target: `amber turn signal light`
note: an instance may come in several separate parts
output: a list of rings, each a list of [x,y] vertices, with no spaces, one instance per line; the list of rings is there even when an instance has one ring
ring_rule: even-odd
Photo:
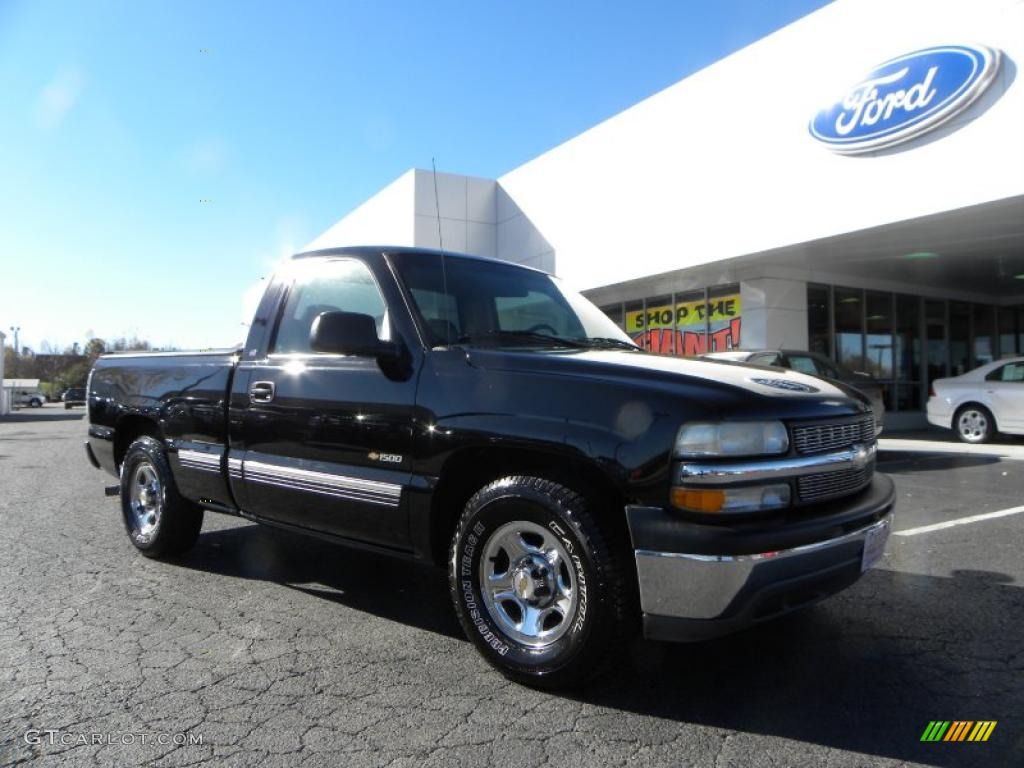
[[[671,501],[675,507],[692,511],[712,513],[721,511],[725,501],[725,492],[721,490],[707,490],[673,487],[671,491]]]

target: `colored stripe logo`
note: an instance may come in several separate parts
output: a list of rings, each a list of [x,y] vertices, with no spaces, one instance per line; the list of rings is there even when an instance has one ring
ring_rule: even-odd
[[[920,741],[954,741],[958,742],[967,741],[979,742],[988,740],[998,721],[930,721],[921,737]]]

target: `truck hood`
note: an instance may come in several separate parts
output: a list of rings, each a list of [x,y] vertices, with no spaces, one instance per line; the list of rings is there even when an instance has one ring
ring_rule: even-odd
[[[475,367],[496,372],[501,371],[593,379],[612,383],[617,382],[636,388],[650,388],[688,393],[716,391],[721,398],[735,402],[758,403],[767,410],[787,411],[796,404],[806,414],[805,407],[817,402],[823,405],[822,414],[834,415],[840,412],[865,412],[869,407],[867,397],[844,384],[785,369],[738,362],[673,357],[620,350],[521,351],[472,348],[467,351],[468,362]]]

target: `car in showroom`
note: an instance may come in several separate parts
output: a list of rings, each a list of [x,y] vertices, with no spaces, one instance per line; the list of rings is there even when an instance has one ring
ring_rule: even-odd
[[[876,434],[880,434],[884,425],[885,409],[882,386],[869,373],[849,370],[821,354],[802,350],[774,349],[761,349],[759,350],[732,350],[707,353],[701,358],[712,360],[729,360],[751,364],[776,366],[842,382],[865,395],[870,401],[876,424]]]
[[[973,444],[987,443],[1000,433],[1011,435],[1024,435],[1024,357],[1015,357],[986,364],[959,376],[933,380],[927,407],[927,419],[930,424],[952,430],[961,441]]]

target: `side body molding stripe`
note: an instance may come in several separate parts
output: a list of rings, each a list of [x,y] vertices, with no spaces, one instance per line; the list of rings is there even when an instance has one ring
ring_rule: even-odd
[[[216,473],[220,473],[220,465],[221,455],[217,454],[187,449],[179,448],[177,454],[180,465],[185,468]]]
[[[397,484],[351,477],[249,460],[244,460],[241,467],[242,476],[248,481],[324,495],[389,506],[398,506],[403,486]],[[229,466],[229,472],[233,472],[233,468]]]

